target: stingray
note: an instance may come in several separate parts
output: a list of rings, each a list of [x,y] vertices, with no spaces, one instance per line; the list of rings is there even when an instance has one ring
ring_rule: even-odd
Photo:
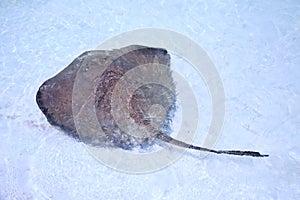
[[[64,69],[56,75],[43,83],[39,88],[36,97],[36,101],[40,109],[51,125],[59,127],[68,135],[82,142],[101,147],[120,148],[126,150],[131,150],[136,147],[143,148],[151,146],[157,141],[168,143],[183,148],[219,154],[228,154],[241,156],[264,157],[268,156],[255,151],[227,150],[217,150],[201,147],[178,140],[170,136],[171,129],[170,126],[176,107],[176,96],[175,87],[170,66],[170,56],[166,49],[132,45],[121,49],[107,50],[95,50],[87,51],[80,55]],[[120,128],[118,123],[114,117],[117,115],[122,118],[123,113],[125,120],[125,115],[121,110],[115,113],[112,104],[113,92],[118,82],[129,72],[142,65],[149,66],[156,64],[158,66],[165,66],[163,70],[150,70],[149,75],[158,79],[163,80],[168,83],[168,87],[154,83],[148,83],[141,86],[134,90],[130,96],[130,100],[127,104],[121,100],[118,104],[126,104],[129,114],[132,119],[128,126],[134,123],[146,128],[151,134],[143,137],[139,137]],[[95,75],[94,79],[95,83],[95,89],[91,91],[95,108],[95,113],[99,124],[102,130],[102,134],[98,135],[87,132],[79,133],[74,120],[75,118],[72,108],[73,90],[76,77],[81,69],[88,69],[89,66],[96,66],[103,70],[103,73]],[[160,105],[166,110],[160,119],[155,121],[148,112],[152,105]],[[137,80],[140,74],[136,74]],[[87,98],[78,96],[77,98]]]

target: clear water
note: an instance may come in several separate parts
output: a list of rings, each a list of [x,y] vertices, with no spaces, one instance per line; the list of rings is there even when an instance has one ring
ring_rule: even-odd
[[[42,1],[11,1],[5,0],[0,2],[0,177],[0,199],[198,199],[300,199],[300,87],[299,83],[300,75],[300,5],[299,1],[181,1],[113,1],[70,1],[64,0]],[[171,29],[186,35],[202,46],[213,60],[222,78],[226,94],[226,116],[222,134],[215,148],[222,149],[251,149],[270,154],[269,158],[261,159],[211,155],[202,160],[188,154],[172,165],[157,172],[141,175],[133,175],[117,172],[102,165],[87,153],[81,145],[49,125],[35,103],[35,94],[41,83],[69,64],[73,59],[84,51],[95,48],[103,41],[117,34],[131,30],[146,27],[154,27]],[[186,67],[186,73],[192,86],[196,79]],[[205,130],[208,126],[205,119],[200,126]],[[199,136],[197,143],[201,140],[201,130]]]

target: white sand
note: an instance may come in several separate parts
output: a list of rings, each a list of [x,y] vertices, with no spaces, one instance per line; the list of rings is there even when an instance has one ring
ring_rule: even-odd
[[[0,163],[0,199],[238,199],[300,199],[300,86],[299,82],[300,76],[300,22],[300,3],[296,1],[227,1],[194,3],[177,1],[163,1],[156,3],[145,1],[135,4],[130,1],[117,2],[77,1],[58,0],[48,1],[32,1],[25,3],[4,0],[0,2]],[[154,27],[167,28],[185,34],[203,47],[213,60],[223,81],[226,95],[226,116],[223,131],[216,146],[217,149],[248,149],[270,154],[269,158],[258,159],[229,156],[210,155],[204,159],[197,159],[197,152],[189,152],[171,166],[154,173],[139,175],[131,175],[115,171],[102,165],[87,153],[81,145],[49,125],[35,103],[35,95],[39,85],[65,67],[76,57],[84,51],[94,48],[107,38],[126,31],[143,27]],[[203,136],[209,125],[210,109],[204,90],[196,91],[202,117],[199,123],[199,133],[194,143],[200,144]],[[191,85],[197,86],[197,79],[186,66],[183,71],[187,76]],[[172,58],[174,63],[182,63],[178,58]]]

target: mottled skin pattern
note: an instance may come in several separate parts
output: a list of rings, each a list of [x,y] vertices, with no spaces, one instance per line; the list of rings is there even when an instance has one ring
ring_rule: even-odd
[[[136,146],[146,146],[151,143],[156,138],[150,137],[142,139],[138,139],[123,131],[119,130],[118,126],[112,116],[111,101],[112,95],[111,91],[113,91],[115,85],[126,72],[138,66],[151,63],[156,63],[165,65],[169,67],[170,57],[165,49],[144,48],[129,52],[116,59],[106,70],[102,75],[98,83],[96,95],[96,100],[97,116],[102,128],[106,134],[108,140],[112,146],[116,146],[125,149],[130,149]],[[146,84],[133,94],[129,105],[130,115],[136,123],[146,126],[150,126],[150,122],[147,116],[147,111],[151,105],[158,104],[162,105],[167,110],[168,114],[163,121],[167,121],[170,120],[170,113],[172,109],[175,109],[175,93],[162,86],[155,84]],[[171,72],[168,70],[168,74],[164,74],[163,76],[173,82]],[[174,85],[172,84],[173,89],[174,91]]]

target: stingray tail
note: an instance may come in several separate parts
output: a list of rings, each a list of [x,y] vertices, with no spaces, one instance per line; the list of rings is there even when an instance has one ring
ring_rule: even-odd
[[[241,156],[245,156],[260,157],[268,157],[269,155],[260,154],[259,152],[253,151],[249,151],[231,150],[215,150],[193,145],[177,140],[167,135],[162,133],[159,133],[155,136],[157,136],[157,138],[165,142],[181,147],[195,150],[209,152],[219,154],[225,154]]]

